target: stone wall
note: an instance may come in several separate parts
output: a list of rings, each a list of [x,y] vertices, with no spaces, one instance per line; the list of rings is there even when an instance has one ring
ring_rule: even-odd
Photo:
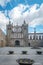
[[[2,47],[6,46],[6,36],[2,30],[0,28],[0,47]]]

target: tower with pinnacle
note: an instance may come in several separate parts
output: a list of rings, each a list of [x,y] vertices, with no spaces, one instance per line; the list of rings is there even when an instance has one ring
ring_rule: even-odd
[[[24,22],[22,26],[23,37],[24,41],[24,46],[28,46],[28,23],[27,25],[24,19]]]
[[[10,46],[10,41],[11,39],[10,38],[12,30],[12,25],[10,20],[9,23],[7,26],[7,32],[6,30],[7,36],[7,44],[6,45]]]

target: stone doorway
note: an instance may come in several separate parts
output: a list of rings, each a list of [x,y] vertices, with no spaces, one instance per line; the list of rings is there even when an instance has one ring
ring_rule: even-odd
[[[29,48],[30,47],[30,43],[28,43]]]
[[[20,45],[20,41],[18,40],[15,41],[15,46],[19,47]]]

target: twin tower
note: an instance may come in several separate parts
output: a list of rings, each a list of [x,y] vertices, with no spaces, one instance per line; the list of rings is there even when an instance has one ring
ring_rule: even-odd
[[[9,23],[7,26],[7,32],[6,30],[7,34],[7,44],[5,45],[13,47],[18,46],[22,46],[20,47],[24,46],[28,46],[28,42],[29,44],[28,39],[28,24],[26,24],[25,20],[22,25],[23,26],[18,25],[14,26],[16,25],[11,24],[10,20]]]

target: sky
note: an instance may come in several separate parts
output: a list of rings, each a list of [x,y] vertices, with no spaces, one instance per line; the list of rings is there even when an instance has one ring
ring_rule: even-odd
[[[9,22],[10,19],[11,23],[13,23],[15,26],[18,22],[18,25],[24,24],[23,23],[25,19],[26,23],[30,26],[28,28],[29,32],[34,32],[34,28],[36,28],[36,32],[41,33],[43,33],[43,0],[0,0],[0,27],[4,32],[5,34],[6,32],[6,26]]]

